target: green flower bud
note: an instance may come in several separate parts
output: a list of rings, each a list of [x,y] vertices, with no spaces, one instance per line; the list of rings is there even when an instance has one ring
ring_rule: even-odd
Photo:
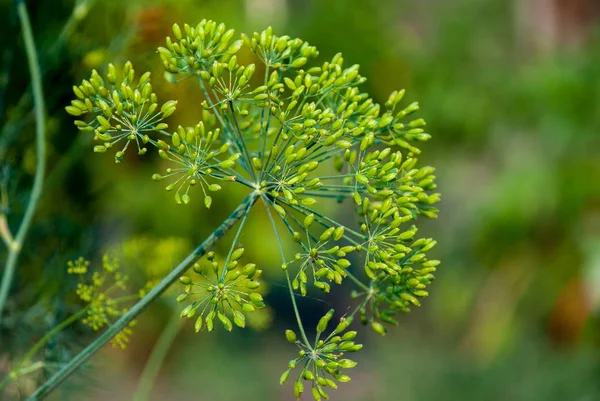
[[[346,332],[342,337],[342,340],[347,341],[352,340],[356,337],[357,333],[356,331],[348,331],[350,332]]]
[[[189,316],[193,309],[193,305],[189,305],[185,308],[184,308],[180,314],[180,317],[184,318]]]
[[[66,106],[65,109],[67,112],[69,114],[78,117],[76,116],[80,116],[84,113],[78,108],[73,106]]]
[[[229,318],[223,314],[219,312],[218,311],[217,316],[218,318],[221,322],[224,328],[228,331],[232,331],[232,324]]]
[[[337,147],[344,149],[347,149],[351,147],[352,145],[353,144],[349,141],[345,140],[340,140],[335,143]]]
[[[244,286],[249,289],[255,289],[259,287],[260,283],[256,281],[250,281]]]
[[[347,369],[354,368],[357,364],[356,362],[348,359],[342,359],[338,361],[338,362],[341,368]]]
[[[244,248],[239,248],[232,252],[232,253],[230,257],[230,260],[234,261],[239,259],[243,254],[244,252]]]
[[[315,218],[315,215],[311,213],[312,214],[307,215],[304,220],[304,224],[303,222],[305,228],[309,228],[312,224]]]
[[[302,394],[304,390],[304,387],[301,381],[299,380],[295,382],[294,387],[294,394],[296,398],[296,399],[300,399]]]
[[[340,322],[336,328],[335,327],[334,333],[338,334],[344,331],[348,327],[350,322],[346,319],[341,317]]]
[[[344,269],[349,267],[352,264],[346,259],[338,259],[337,261],[337,265]]]
[[[287,77],[285,77],[284,80],[285,85],[290,89],[293,91],[294,90],[297,88],[294,82],[294,81]]]
[[[276,212],[283,216],[287,215],[286,214],[285,209],[279,205],[277,204],[273,204],[273,208],[277,211]]]
[[[238,327],[243,328],[245,327],[245,317],[243,313],[239,311],[235,310],[233,312],[234,322]]]
[[[196,333],[200,332],[201,328],[202,330],[203,322],[203,317],[201,314],[196,320],[195,325],[195,329]]]
[[[250,293],[249,296],[250,300],[255,303],[258,303],[263,301],[263,298],[261,294],[257,293]]]
[[[334,309],[330,309],[327,313],[327,314],[322,317],[319,321],[317,327],[317,333],[321,333],[325,331],[327,328],[329,322],[334,313]]]
[[[371,326],[375,332],[381,335],[385,335],[387,331],[387,330],[381,323],[374,321],[371,324]]]
[[[293,331],[288,329],[288,330],[285,331],[285,334],[287,341],[291,343],[295,343],[297,339],[296,335]]]
[[[335,230],[333,227],[330,227],[322,233],[319,239],[322,242],[328,241],[332,236]]]
[[[163,118],[165,118],[171,115],[175,111],[177,103],[177,101],[171,100],[165,103],[164,103],[162,107],[161,108],[161,113],[163,114]]]
[[[282,385],[288,380],[291,369],[289,369],[285,371],[284,372],[281,376],[279,381]]]
[[[302,376],[305,380],[310,381],[311,381],[315,378],[314,377],[313,373],[309,370],[305,370],[302,372]]]
[[[291,66],[294,68],[299,68],[306,64],[307,60],[307,58],[305,57],[302,57],[298,58],[291,63]]]

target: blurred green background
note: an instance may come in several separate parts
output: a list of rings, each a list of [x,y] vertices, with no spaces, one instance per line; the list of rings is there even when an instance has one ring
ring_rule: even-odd
[[[272,24],[277,33],[301,37],[319,48],[323,60],[341,51],[349,64],[358,63],[368,80],[365,89],[382,103],[393,89],[407,88],[407,98],[419,101],[433,139],[423,146],[423,162],[435,166],[442,196],[440,219],[420,223],[421,233],[439,240],[433,255],[443,261],[428,299],[384,339],[365,329],[359,337],[365,345],[349,383],[330,395],[333,400],[499,400],[600,401],[600,2],[593,0],[280,0],[76,1],[27,1],[41,58],[48,109],[48,170],[45,194],[23,254],[11,298],[8,321],[0,340],[0,371],[77,306],[64,264],[80,255],[95,261],[107,250],[121,249],[135,289],[159,275],[203,239],[239,201],[220,196],[217,212],[176,205],[169,194],[149,179],[160,161],[152,156],[126,159],[124,167],[91,152],[91,138],[77,131],[63,109],[71,97],[71,86],[107,63],[131,60],[139,71],[151,69],[159,99],[177,98],[184,105],[170,122],[191,125],[199,118],[201,96],[193,84],[172,85],[161,79],[162,66],[156,52],[174,22],[195,24],[202,18],[214,19],[247,34]],[[180,330],[155,383],[151,400],[292,400],[291,383],[281,387],[277,380],[296,350],[284,341],[283,330],[294,325],[292,311],[283,288],[274,279],[267,298],[270,307],[247,331],[195,335],[190,323]],[[28,90],[29,78],[13,1],[0,0],[0,179],[10,198],[9,223],[18,223],[27,199],[34,170],[34,120]],[[81,373],[70,379],[52,399],[95,400],[130,400],[149,353],[174,309],[167,297],[142,315],[127,351],[105,348]],[[21,380],[8,396],[27,393],[94,336],[77,324],[55,338],[43,352],[48,370],[30,380]],[[264,224],[258,217],[240,240],[267,272],[278,269],[269,234],[263,235]],[[299,306],[313,323],[325,310],[349,303],[340,289],[322,302],[307,296]]]

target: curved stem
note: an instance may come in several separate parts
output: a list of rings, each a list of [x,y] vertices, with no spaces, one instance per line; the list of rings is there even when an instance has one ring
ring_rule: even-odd
[[[157,376],[166,356],[180,329],[184,320],[180,317],[178,313],[173,313],[171,317],[158,339],[143,370],[137,389],[133,397],[133,401],[147,401]]]
[[[41,76],[36,49],[26,5],[23,0],[19,0],[17,4],[17,9],[22,31],[32,83],[36,121],[36,168],[31,195],[22,221],[15,237],[9,250],[0,288],[0,323],[2,319],[2,314],[8,295],[19,255],[21,251],[23,242],[31,224],[32,219],[38,205],[42,192],[45,169],[46,150],[45,145],[45,108]]]
[[[216,230],[175,268],[166,276],[143,298],[106,330],[93,342],[77,355],[58,372],[39,388],[28,400],[31,401],[44,399],[86,361],[98,351],[162,294],[201,257],[206,253],[247,213],[248,207],[256,202],[258,192],[251,192]]]

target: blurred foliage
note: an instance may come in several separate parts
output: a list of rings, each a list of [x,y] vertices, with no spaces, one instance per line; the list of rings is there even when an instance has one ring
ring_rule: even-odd
[[[199,243],[218,219],[234,207],[238,199],[225,199],[218,213],[198,208],[181,213],[181,209],[139,176],[151,176],[158,160],[125,159],[129,168],[116,170],[90,153],[63,110],[73,83],[108,60],[130,60],[157,75],[163,68],[153,50],[168,32],[171,22],[193,22],[205,17],[219,20],[247,32],[266,23],[313,43],[327,59],[340,49],[349,63],[361,63],[368,88],[381,102],[390,90],[405,88],[421,103],[433,138],[428,144],[425,158],[436,163],[443,199],[440,218],[422,229],[438,238],[437,254],[444,262],[430,300],[418,315],[406,317],[384,343],[365,342],[365,352],[349,385],[334,396],[349,400],[594,400],[600,398],[599,322],[600,288],[600,35],[599,24],[592,25],[581,48],[557,45],[550,53],[528,48],[524,34],[517,29],[518,3],[500,0],[379,0],[241,0],[97,2],[59,48],[52,47],[71,11],[73,1],[31,1],[32,18],[44,69],[49,108],[49,172],[45,195],[21,260],[11,310],[27,312],[10,314],[11,337],[1,336],[1,355],[19,354],[73,307],[64,301],[77,284],[64,272],[65,261],[81,255],[97,260],[108,246],[129,246],[126,238],[181,238],[183,248]],[[181,333],[166,361],[153,399],[247,399],[274,400],[284,397],[276,379],[286,358],[281,331],[293,317],[290,308],[279,308],[278,299],[287,295],[275,284],[267,300],[276,314],[275,325],[261,336],[247,331],[217,338]],[[28,77],[11,0],[0,0],[2,76],[0,83],[0,162],[14,216],[21,213],[33,173],[33,120],[27,91]],[[157,305],[142,317],[128,353],[107,352],[94,362],[93,373],[105,378],[86,388],[86,399],[127,398],[165,319],[164,305]],[[171,259],[169,248],[154,257],[139,244],[139,270],[131,263],[132,280],[142,281],[154,274],[153,260]],[[59,336],[46,353],[56,355],[86,341],[79,326]],[[271,248],[273,239],[263,234],[266,220],[255,219],[247,228],[257,234],[241,240]],[[179,100],[195,99],[196,92],[185,86],[157,88],[166,94],[176,89]],[[323,311],[344,301],[329,298],[322,306]],[[278,262],[263,259],[265,274]],[[180,115],[181,122],[192,123],[194,115]],[[530,19],[545,10],[533,10]],[[230,376],[240,379],[231,387]],[[315,303],[309,296],[300,303]]]

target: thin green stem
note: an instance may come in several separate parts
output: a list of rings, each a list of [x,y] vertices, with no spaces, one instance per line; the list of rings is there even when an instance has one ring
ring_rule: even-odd
[[[224,119],[227,117],[218,111],[217,104],[213,102],[204,83],[200,77],[196,77],[199,83],[202,91],[205,96],[207,101],[215,116],[219,121],[224,131],[232,141],[235,146],[242,155],[242,166],[246,172],[248,172],[254,179],[254,173],[249,154],[241,136],[241,132],[239,132],[240,136],[240,142],[234,133],[234,129],[228,125]],[[216,101],[218,101],[218,97],[214,91],[213,92]]]
[[[361,281],[349,271],[345,271],[350,279],[355,282],[358,286],[367,291],[371,290],[368,286]],[[358,246],[358,242],[357,242],[345,234],[344,237],[345,238],[352,243]],[[294,231],[287,221],[283,216],[282,218],[286,224],[291,233],[295,232]],[[302,226],[295,217],[294,217],[290,214],[292,217],[301,228]],[[304,249],[307,250],[306,246],[303,244],[301,244]],[[317,222],[322,223],[317,219],[316,218]],[[348,230],[346,226],[344,230]]]
[[[87,308],[85,308],[70,316],[44,335],[37,343],[36,342],[19,361],[11,371],[0,383],[0,390],[7,386],[10,382],[23,374],[23,365],[30,361],[37,352],[55,335],[78,320],[82,316],[87,312]]]
[[[63,321],[45,334],[22,358],[17,362],[12,370],[2,382],[0,382],[0,391],[11,381],[17,378],[23,370],[22,368],[25,363],[29,362],[34,355],[55,335],[76,321],[87,312],[87,308],[83,308]]]
[[[180,329],[183,325],[183,319],[176,313],[172,313],[171,317],[158,339],[143,370],[137,389],[133,397],[133,401],[144,401],[148,400],[151,391],[156,379],[170,348],[178,334]]]
[[[348,276],[353,282],[364,290],[366,291],[370,291],[370,288],[359,279],[350,272],[348,271],[346,271],[346,272]]]
[[[254,170],[254,166],[252,165],[252,161],[251,156],[247,147],[244,140],[242,131],[240,128],[236,113],[235,112],[235,107],[232,101],[229,99],[229,108],[230,108],[234,124],[240,139],[244,156],[247,160],[248,167],[250,171],[249,171],[253,179],[256,180],[256,176]]]
[[[245,213],[239,225],[239,227],[232,242],[231,246],[226,258],[221,272],[219,278],[219,283],[223,283],[228,270],[227,271],[227,266],[229,262],[231,255],[235,248],[244,226],[247,218],[249,214],[249,210],[253,205],[249,204]]]
[[[14,241],[12,234],[8,226],[5,214],[0,211],[0,236],[9,250],[12,248],[12,245]]]
[[[214,247],[217,242],[247,213],[248,205],[254,205],[258,196],[256,192],[251,192],[218,228],[202,243],[163,279],[126,313],[107,329],[92,343],[77,355],[58,372],[39,388],[28,400],[31,401],[44,399],[86,361],[98,351],[160,296],[201,257]]]
[[[66,22],[57,38],[48,48],[46,54],[41,57],[42,61],[41,66],[46,67],[41,70],[42,77],[62,59],[59,51],[76,27],[87,15],[93,4],[97,0],[82,0],[75,2],[71,14]],[[10,117],[0,131],[0,160],[4,154],[7,145],[20,130],[23,125],[23,122],[29,120],[29,110],[31,97],[31,93],[28,87],[24,92],[11,110]]]
[[[37,361],[19,370],[18,375],[18,376],[22,376],[27,375],[48,365],[43,361]]]
[[[260,122],[261,148],[259,155],[262,158],[266,150],[267,139],[268,129],[263,131],[263,127],[265,110],[264,107],[261,112]],[[264,80],[264,85],[267,86],[269,76],[269,72],[270,66],[267,64],[266,66]],[[268,107],[269,111],[269,115],[270,113],[270,107]]]
[[[9,250],[0,287],[0,324],[2,320],[2,315],[13,278],[18,258],[22,248],[23,242],[28,232],[42,193],[45,170],[46,151],[45,144],[45,107],[41,75],[35,43],[25,2],[22,0],[17,2],[17,9],[22,31],[32,83],[36,122],[36,170],[29,202],[19,228]]]
[[[365,297],[365,299],[357,305],[355,309],[348,315],[348,318],[353,318],[356,313],[361,309],[366,306],[367,303],[371,300],[372,296],[372,295],[370,292],[369,295]]]
[[[349,228],[340,224],[332,219],[312,209],[302,205],[296,205],[290,204],[286,202],[286,205],[305,215],[311,214],[311,213],[315,215],[317,219],[329,222],[331,225],[328,227],[334,227],[343,226],[345,231],[351,233],[360,239],[364,240],[368,240],[368,237]]]
[[[51,55],[57,55],[59,48],[65,43],[67,39],[73,32],[77,26],[77,24],[87,16],[95,0],[82,0],[78,1],[75,1],[72,12],[69,18],[65,23],[57,39],[48,50]]]
[[[368,303],[372,296],[371,292],[369,295],[365,297],[365,299],[358,304],[350,314],[343,316],[347,319],[352,319],[357,312],[361,309]],[[337,334],[338,333],[332,332],[328,335],[328,336],[324,341],[324,342],[328,342],[331,338]],[[318,341],[318,337],[316,343],[315,341],[315,346]]]
[[[299,330],[300,330],[303,339],[307,347],[311,347],[310,343],[303,327],[300,315],[295,298],[295,294],[293,290],[288,270],[286,268],[285,272],[287,283],[288,288],[293,307]],[[266,197],[263,193],[263,201],[273,228],[276,237],[282,254],[282,260],[285,264],[285,256],[283,253],[283,247],[280,240],[277,230],[276,225],[269,207],[267,203]]]
[[[288,288],[294,311],[300,332],[305,343],[307,347],[311,347],[309,341],[302,324],[299,312],[295,298],[295,294],[293,290],[289,274],[287,270],[285,272],[287,283]]]

